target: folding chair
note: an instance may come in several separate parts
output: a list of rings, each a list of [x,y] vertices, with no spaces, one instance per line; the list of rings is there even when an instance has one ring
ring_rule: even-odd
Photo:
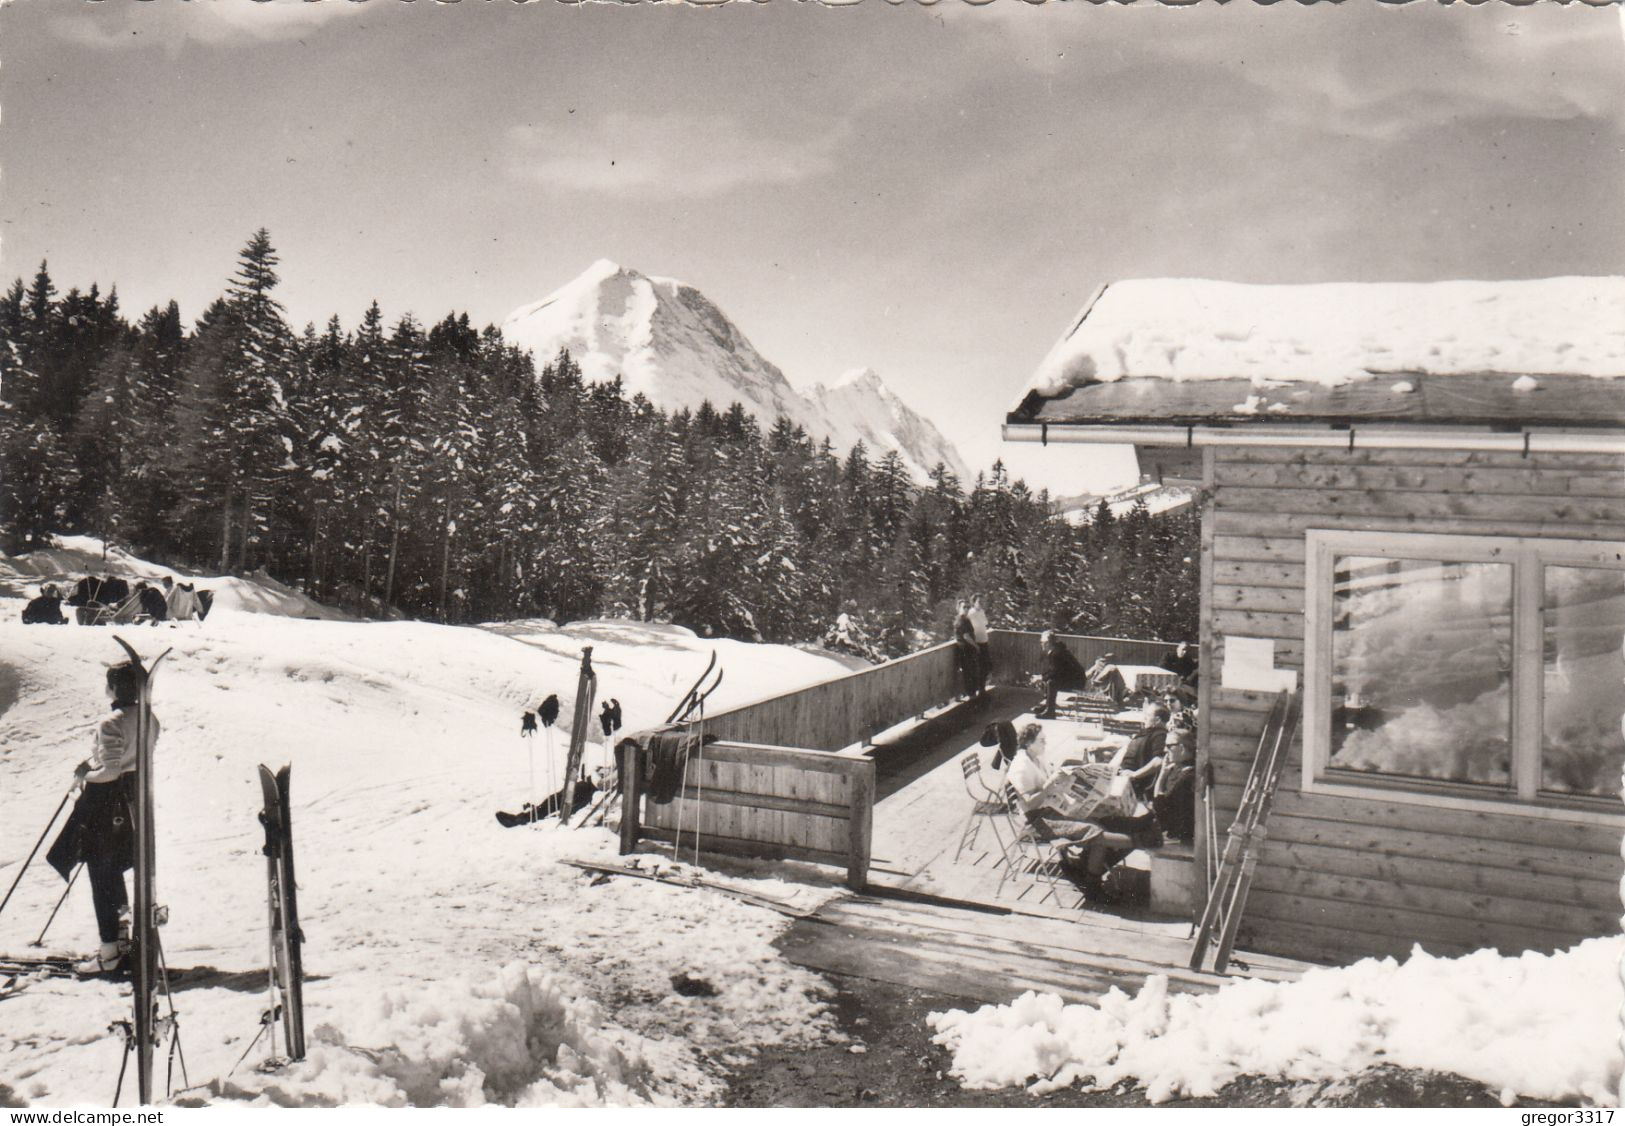
[[[110,624],[126,624],[135,622],[143,612],[139,594],[133,592],[113,609],[107,619]]]
[[[996,899],[1004,885],[1018,868],[1025,874],[1034,876],[1035,885],[1042,882],[1047,888],[1039,900],[1040,904],[1055,895],[1059,885],[1067,880],[1062,866],[1067,848],[1090,838],[1086,837],[1076,840],[1057,836],[1039,816],[1026,809],[1012,785],[1006,783],[1004,790],[1005,803],[1013,834],[1011,849],[1006,854],[1010,857],[995,892]],[[1024,888],[1015,898],[1022,899],[1030,888]]]
[[[1007,860],[1007,848],[997,822],[1005,814],[1005,807],[998,794],[987,788],[981,779],[981,766],[979,755],[973,750],[962,756],[960,762],[965,788],[972,801],[955,855],[956,864],[965,849],[974,845],[984,820],[988,822],[999,845],[999,854],[994,866]]]

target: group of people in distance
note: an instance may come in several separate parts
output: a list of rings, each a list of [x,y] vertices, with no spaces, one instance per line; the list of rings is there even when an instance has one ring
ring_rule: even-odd
[[[1100,654],[1086,670],[1054,632],[1046,631],[1040,636],[1041,668],[1039,678],[1045,694],[1044,702],[1034,713],[1041,719],[1055,716],[1058,692],[1064,688],[1074,688],[1122,708],[1133,693],[1120,669],[1112,661],[1113,653]],[[1168,693],[1184,703],[1194,704],[1199,676],[1199,665],[1187,642],[1182,642],[1161,661],[1159,668],[1180,678]]]
[[[962,688],[962,697],[966,699],[978,698],[989,690],[991,675],[990,637],[988,619],[981,594],[975,594],[968,600],[962,599],[957,602],[954,626],[954,640]]]
[[[177,584],[170,576],[164,576],[158,586],[139,579],[133,588],[123,577],[86,575],[76,583],[70,595],[65,598],[55,583],[43,583],[37,595],[26,604],[22,614],[23,624],[68,624],[61,607],[65,604],[74,609],[77,623],[81,625],[97,625],[115,621],[149,621],[155,624],[162,621],[202,619],[207,615],[211,602],[211,592],[196,590],[193,584]]]

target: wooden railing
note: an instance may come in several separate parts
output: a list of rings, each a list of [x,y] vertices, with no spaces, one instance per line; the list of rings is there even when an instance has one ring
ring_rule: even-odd
[[[800,690],[703,717],[703,733],[728,741],[832,752],[865,742],[880,732],[953,700],[959,687],[954,645],[947,642],[908,656]],[[696,719],[687,726],[689,731],[701,731],[702,723]]]
[[[1042,671],[1043,661],[1038,631],[990,630],[990,650],[994,682],[1004,684],[1025,684]],[[1081,635],[1063,635],[1060,639],[1086,669],[1096,658],[1110,654],[1113,664],[1157,665],[1177,648],[1174,643]]]
[[[863,754],[831,754],[865,743],[879,733],[956,700],[960,685],[955,646],[947,643],[823,683],[690,721],[681,729],[717,740],[687,762],[679,799],[660,805],[645,801],[641,790],[647,736],[633,736],[620,743],[621,773],[627,787],[623,797],[621,851],[630,853],[643,837],[671,841],[681,832],[683,855],[688,855],[697,834],[701,856],[707,852],[794,859],[844,866],[850,886],[864,887],[869,858],[875,785],[875,763]],[[1021,685],[1042,668],[1038,632],[994,630],[989,637],[994,681]],[[1084,666],[1110,652],[1118,664],[1157,664],[1175,647],[1169,643],[1064,635],[1063,640]]]
[[[733,742],[709,743],[686,761],[680,796],[662,805],[643,800],[641,758],[646,752],[634,739],[622,743],[622,770],[630,785],[623,799],[622,852],[630,851],[641,837],[679,843],[679,857],[717,853],[812,861],[846,868],[848,886],[860,891],[865,885],[870,856],[876,766],[869,758],[793,748]],[[626,756],[640,756],[635,770]]]

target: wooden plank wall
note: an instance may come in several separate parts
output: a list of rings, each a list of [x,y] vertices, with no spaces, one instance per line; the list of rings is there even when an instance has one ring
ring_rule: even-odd
[[[949,642],[801,690],[704,717],[704,733],[732,742],[787,746],[820,751],[836,751],[869,740],[878,733],[954,699],[958,686],[954,647]],[[699,730],[698,720],[688,729]]]
[[[1621,867],[1619,825],[1581,823],[1301,792],[1301,736],[1274,808],[1240,938],[1247,948],[1304,957],[1345,959],[1368,954],[1404,955],[1415,942],[1433,952],[1454,953],[1492,945],[1505,951],[1557,949],[1583,938],[1617,932]],[[1203,661],[1222,660],[1226,635],[1274,638],[1278,667],[1303,668],[1305,637],[1305,531],[1316,528],[1625,540],[1625,460],[1603,455],[1522,455],[1488,452],[1222,448],[1211,450],[1211,491],[1203,540],[1211,539],[1211,589],[1203,591],[1208,618]],[[1216,773],[1218,826],[1228,828],[1271,697],[1219,688],[1219,664],[1206,663],[1207,710],[1200,737]]]
[[[720,742],[705,746],[703,754],[689,759],[685,769],[684,799],[661,805],[644,800],[641,821],[642,835],[669,842],[681,830],[681,857],[692,858],[697,829],[701,858],[707,851],[809,861],[847,868],[849,886],[863,889],[870,857],[875,768],[871,759],[784,747]]]
[[[1042,670],[1042,655],[1038,632],[996,629],[990,631],[990,647],[994,682],[1003,684],[1025,685]],[[1177,648],[1174,643],[1082,635],[1063,635],[1061,640],[1086,669],[1099,656],[1112,654],[1115,663],[1157,665]]]

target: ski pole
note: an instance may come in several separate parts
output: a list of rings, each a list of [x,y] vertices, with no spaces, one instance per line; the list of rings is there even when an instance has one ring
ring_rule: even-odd
[[[65,806],[77,787],[77,781],[67,791],[31,850],[13,882],[4,899],[0,899],[0,913],[1,915],[42,844]]]
[[[527,762],[529,774],[529,784],[527,792],[527,798],[532,810],[531,818],[533,822],[535,818],[534,810],[536,801],[534,749],[532,740],[526,740],[527,756]]]
[[[556,792],[554,787],[555,765],[555,757],[552,733],[553,728],[549,726],[546,732],[547,765],[546,770],[546,786],[550,795]],[[533,820],[535,820],[535,815],[533,810]]]
[[[34,947],[42,946],[44,937],[70,892],[79,875],[84,870],[84,864],[80,863],[74,870],[65,889],[51,913],[38,936],[30,945]]]
[[[700,854],[700,823],[703,812],[703,772],[704,768],[703,757],[705,721],[704,696],[698,700],[699,716],[697,754],[697,776],[696,811],[694,825],[694,863],[698,867]]]

